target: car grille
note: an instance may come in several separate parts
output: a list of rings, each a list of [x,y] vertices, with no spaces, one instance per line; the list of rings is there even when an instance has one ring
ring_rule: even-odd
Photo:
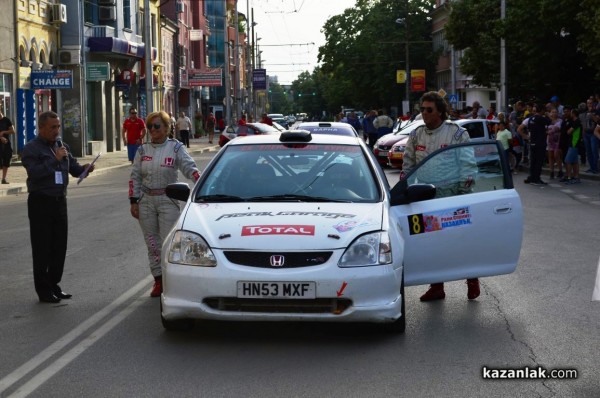
[[[263,299],[241,298],[223,297],[225,298],[208,298],[204,299],[204,303],[211,308],[220,311],[243,312],[282,313],[292,313],[296,314],[307,313],[320,313],[341,314],[352,305],[352,301],[348,299],[328,298],[323,298],[303,300],[293,299]]]
[[[379,145],[378,148],[379,150],[383,150],[386,151],[391,149],[392,145]]]
[[[228,261],[235,264],[254,267],[271,268],[294,268],[320,265],[326,263],[332,255],[331,251],[323,252],[285,252],[281,253],[269,252],[228,251],[225,251],[224,254]],[[276,256],[283,257],[283,265],[274,267],[271,263],[271,256]]]

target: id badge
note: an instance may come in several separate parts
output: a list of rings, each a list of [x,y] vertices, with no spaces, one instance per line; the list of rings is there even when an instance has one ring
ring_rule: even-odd
[[[55,184],[59,185],[63,185],[63,179],[62,172],[60,171],[55,171]]]

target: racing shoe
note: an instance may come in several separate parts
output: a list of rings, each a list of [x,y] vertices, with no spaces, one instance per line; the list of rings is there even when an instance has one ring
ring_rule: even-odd
[[[468,292],[467,296],[469,300],[472,300],[477,298],[480,294],[480,287],[479,280],[476,278],[472,279],[467,279],[466,283],[467,283],[468,288]]]
[[[155,281],[151,292],[150,295],[152,297],[159,297],[161,294],[163,290],[162,289],[162,276],[157,276],[156,278],[155,276]]]
[[[445,299],[444,284],[442,283],[434,283],[436,284],[431,284],[429,290],[419,298],[422,301],[428,301],[441,300]]]

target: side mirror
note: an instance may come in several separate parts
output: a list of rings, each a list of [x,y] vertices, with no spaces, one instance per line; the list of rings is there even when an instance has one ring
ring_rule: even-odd
[[[391,189],[391,204],[392,206],[433,199],[436,195],[436,187],[431,184],[416,184],[408,186],[406,180],[402,180]]]
[[[174,183],[167,185],[166,189],[166,193],[167,197],[181,201],[187,201],[189,197],[190,193],[190,188],[188,184],[180,182],[178,183]]]

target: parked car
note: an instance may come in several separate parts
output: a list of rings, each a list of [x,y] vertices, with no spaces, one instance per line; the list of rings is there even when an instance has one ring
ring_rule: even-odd
[[[237,125],[233,126],[227,126],[224,130],[219,137],[219,145],[222,147],[231,140],[239,136],[257,135],[268,134],[280,134],[284,129],[280,129],[275,126],[271,126],[266,124],[260,123],[249,123],[245,126],[241,126]]]
[[[397,142],[405,138],[416,128],[423,125],[424,123],[421,118],[420,119],[404,124],[394,131],[379,138],[376,142],[373,148],[373,152],[379,163],[383,167],[388,166],[388,154],[393,145]]]
[[[358,137],[360,135],[358,133],[350,124],[341,122],[303,122],[294,128],[297,130],[304,130],[309,131],[313,134],[326,134],[341,135]]]
[[[404,332],[406,321],[404,288],[408,286],[510,273],[515,270],[521,248],[523,221],[523,212],[519,195],[513,186],[510,171],[495,142],[467,143],[440,149],[412,170],[406,178],[390,189],[385,175],[361,138],[299,131],[287,131],[280,134],[238,138],[230,142],[212,159],[193,189],[185,183],[170,184],[166,189],[168,198],[187,201],[179,218],[164,242],[162,271],[164,288],[160,301],[161,320],[166,329],[187,329],[197,320],[369,322],[394,332]],[[473,152],[493,154],[485,169],[478,169]],[[503,231],[491,239],[489,231]],[[460,189],[449,194],[452,186]]]
[[[499,120],[473,119],[461,119],[453,121],[468,131],[471,141],[491,140],[495,140],[495,127]],[[405,135],[392,144],[390,149],[387,152],[387,165],[394,168],[402,168],[404,151],[409,135]],[[403,131],[407,134],[423,123],[422,122],[413,126],[410,131],[403,129]],[[386,148],[383,144],[381,148]]]
[[[289,129],[289,124],[286,117],[282,114],[268,114],[268,116],[272,121],[277,123],[286,129],[286,130]]]

